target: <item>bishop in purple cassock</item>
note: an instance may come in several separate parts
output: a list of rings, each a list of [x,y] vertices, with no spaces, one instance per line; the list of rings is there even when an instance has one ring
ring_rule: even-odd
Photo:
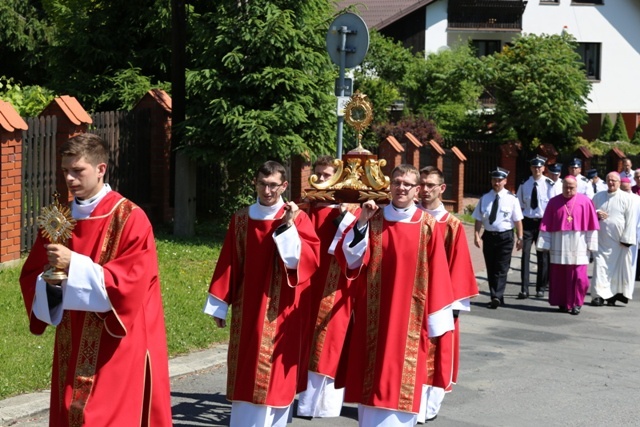
[[[560,311],[576,315],[580,313],[589,284],[587,269],[589,263],[590,253],[598,251],[598,235],[599,223],[593,203],[588,197],[577,192],[577,179],[570,175],[563,179],[563,193],[554,197],[549,201],[541,223],[539,237],[537,243],[537,251],[550,251],[549,294],[549,301],[550,305],[559,307]]]

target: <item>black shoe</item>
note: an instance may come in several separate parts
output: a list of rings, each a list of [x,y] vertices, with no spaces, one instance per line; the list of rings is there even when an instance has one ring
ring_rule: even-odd
[[[488,303],[487,308],[493,309],[497,309],[500,304],[500,300],[497,298],[492,298],[490,302]]]
[[[520,292],[517,297],[517,299],[521,300],[526,299],[527,299],[529,295],[526,293]]]
[[[607,304],[607,306],[616,306],[616,296],[615,296],[606,300]]]
[[[572,308],[570,312],[571,315],[579,315],[581,310],[581,308],[580,306],[576,306]]]
[[[600,297],[594,297],[596,298],[592,298],[590,305],[599,307],[604,305],[604,299]]]
[[[569,309],[567,307],[561,306],[560,305],[559,310],[562,313],[568,313],[569,311]]]
[[[618,299],[617,300],[625,304],[628,304],[629,299],[622,294],[617,294],[614,296]]]
[[[434,416],[425,420],[428,421],[426,422],[433,421],[437,418],[437,415]]]
[[[544,292],[541,290],[540,290],[536,292],[536,297],[539,298],[543,298],[544,296]]]

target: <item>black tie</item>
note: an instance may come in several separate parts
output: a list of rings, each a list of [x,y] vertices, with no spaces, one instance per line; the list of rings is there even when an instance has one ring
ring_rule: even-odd
[[[534,182],[533,188],[531,194],[531,209],[535,210],[538,206],[537,184],[537,182]]]
[[[497,215],[498,208],[499,202],[499,196],[497,193],[496,196],[492,206],[489,218],[490,223],[492,224],[495,222]]]
[[[594,194],[598,191],[596,190],[597,186],[595,182],[593,183],[592,184],[594,192]]]

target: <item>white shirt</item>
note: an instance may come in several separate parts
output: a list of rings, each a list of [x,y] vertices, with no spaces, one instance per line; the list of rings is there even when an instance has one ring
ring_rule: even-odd
[[[517,195],[524,217],[533,218],[542,218],[547,205],[551,197],[551,192],[554,184],[552,180],[546,177],[542,176],[537,180],[533,180],[533,175],[531,177],[521,184],[517,191]],[[536,209],[531,209],[531,195],[534,184],[537,184],[537,193],[538,205]]]
[[[496,192],[492,190],[481,197],[472,215],[474,219],[481,221],[483,226],[486,231],[498,232],[502,232],[514,229],[515,222],[522,221],[523,216],[519,201],[512,193],[505,189],[498,193],[500,197],[498,211],[495,222],[492,225],[489,220],[490,213],[496,196]]]

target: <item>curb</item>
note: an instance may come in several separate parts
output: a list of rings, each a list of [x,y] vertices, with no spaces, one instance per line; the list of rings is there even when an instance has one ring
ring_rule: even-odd
[[[0,401],[0,426],[10,425],[17,420],[23,418],[37,415],[44,412],[48,411],[49,407],[50,393],[49,389],[38,392],[20,395],[8,398]],[[227,356],[227,344],[218,344],[211,348],[176,357],[169,360],[169,377],[173,378],[219,365],[225,364]]]

